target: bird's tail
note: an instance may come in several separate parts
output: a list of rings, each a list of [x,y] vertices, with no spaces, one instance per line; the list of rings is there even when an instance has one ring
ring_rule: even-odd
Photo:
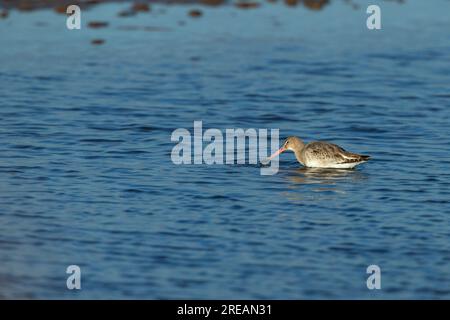
[[[352,153],[347,152],[344,156],[345,160],[345,163],[359,162],[368,161],[371,157],[367,155],[363,155]]]
[[[363,161],[368,161],[371,157],[367,155],[358,155],[360,154],[357,155],[360,160]]]

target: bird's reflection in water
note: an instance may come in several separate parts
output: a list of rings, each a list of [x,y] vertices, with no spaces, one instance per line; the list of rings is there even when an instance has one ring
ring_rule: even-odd
[[[284,176],[290,183],[289,187],[290,191],[282,193],[285,197],[294,202],[311,201],[334,198],[339,195],[346,195],[348,188],[346,186],[349,184],[359,183],[367,179],[367,175],[358,170],[350,169],[298,168],[300,169],[291,170]],[[307,188],[298,188],[303,185]],[[300,190],[303,192],[296,192]]]

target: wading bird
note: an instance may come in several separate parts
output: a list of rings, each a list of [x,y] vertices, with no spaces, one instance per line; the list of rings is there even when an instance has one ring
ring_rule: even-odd
[[[296,158],[303,166],[311,168],[352,168],[369,160],[370,156],[353,153],[347,151],[337,145],[328,142],[318,141],[310,142],[306,144],[299,138],[295,136],[289,136],[284,142],[281,148],[269,157],[266,161],[267,162],[284,152],[289,150],[294,152]]]

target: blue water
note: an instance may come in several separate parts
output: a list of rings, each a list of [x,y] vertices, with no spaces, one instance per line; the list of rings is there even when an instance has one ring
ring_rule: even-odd
[[[368,31],[364,4],[357,11],[339,0],[319,11],[268,4],[254,10],[240,10],[232,7],[202,8],[204,15],[196,20],[186,16],[191,6],[154,6],[153,13],[118,19],[116,15],[126,4],[103,5],[82,13],[83,28],[77,32],[65,29],[65,16],[48,11],[14,13],[0,22],[0,298],[127,298],[178,298],[349,299],[450,298],[450,135],[450,1],[408,1],[404,4],[382,2],[382,31]],[[205,128],[279,128],[281,136],[297,135],[306,140],[329,140],[349,150],[373,156],[373,160],[351,171],[313,171],[301,169],[292,154],[282,154],[279,174],[261,177],[258,165],[174,165],[169,157],[174,144],[169,137],[176,128],[192,129],[194,120],[202,120]],[[77,264],[82,269],[81,291],[66,289],[66,266]],[[366,289],[366,268],[373,263],[381,267],[381,290]],[[85,26],[91,20],[105,20],[111,23],[106,29],[90,29]],[[94,37],[107,40],[101,47],[89,44]]]

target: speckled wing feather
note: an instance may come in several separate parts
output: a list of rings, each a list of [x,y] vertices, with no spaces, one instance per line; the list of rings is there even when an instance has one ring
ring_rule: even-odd
[[[318,162],[323,165],[332,163],[336,164],[340,164],[356,162],[367,161],[370,157],[361,155],[348,152],[342,148],[337,145],[323,141],[319,141],[315,142],[312,142],[306,145],[303,151],[303,154],[306,161],[311,163],[312,162],[316,163]]]

